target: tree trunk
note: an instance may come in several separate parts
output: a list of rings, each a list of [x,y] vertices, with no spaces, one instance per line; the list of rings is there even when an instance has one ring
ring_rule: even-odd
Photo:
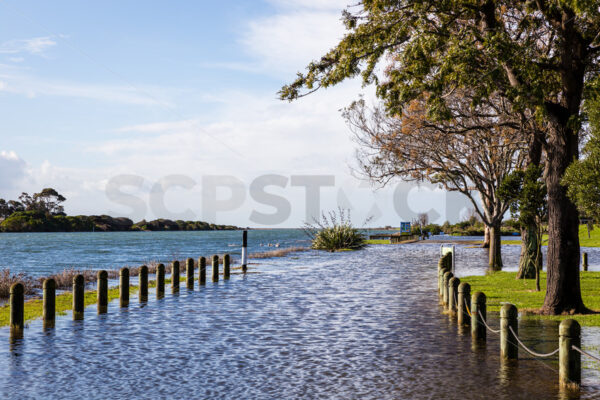
[[[489,247],[489,267],[491,271],[500,271],[503,265],[502,261],[501,252],[501,223],[498,222],[493,224],[489,227],[490,244]]]
[[[486,226],[485,225],[484,232],[484,238],[481,248],[489,248],[490,246],[490,232],[488,227]]]
[[[538,228],[537,224],[533,224],[528,227],[521,229],[521,237],[522,239],[521,252],[519,264],[519,270],[516,279],[532,279],[536,278],[536,270],[541,268],[541,244],[538,239]]]
[[[547,288],[544,303],[541,311],[545,314],[579,313],[587,310],[581,297],[579,268],[580,252],[578,233],[578,227],[579,219],[576,207],[567,196],[566,189],[560,182],[568,165],[578,156],[578,135],[569,128],[567,124],[568,119],[562,121],[557,118],[549,124],[550,132],[548,146],[548,167],[546,181],[548,192],[548,237]]]

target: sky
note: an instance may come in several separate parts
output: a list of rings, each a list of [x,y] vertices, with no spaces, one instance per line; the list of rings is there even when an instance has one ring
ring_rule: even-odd
[[[184,1],[104,1],[100,2],[5,0],[0,1],[0,198],[14,199],[22,192],[34,192],[52,186],[67,198],[65,209],[68,214],[104,214],[129,217],[135,221],[158,218],[205,220],[213,223],[260,227],[295,227],[337,207],[350,210],[355,226],[396,226],[426,211],[433,222],[454,221],[465,215],[468,204],[465,198],[432,186],[394,181],[383,188],[356,177],[355,144],[340,111],[361,95],[370,102],[376,102],[373,89],[354,79],[291,103],[277,99],[277,91],[344,37],[341,13],[350,0]]]

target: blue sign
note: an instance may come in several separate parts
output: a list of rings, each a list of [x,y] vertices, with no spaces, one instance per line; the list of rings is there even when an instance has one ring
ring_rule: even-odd
[[[411,231],[411,223],[409,222],[401,222],[400,229],[401,227],[401,233],[410,233]]]

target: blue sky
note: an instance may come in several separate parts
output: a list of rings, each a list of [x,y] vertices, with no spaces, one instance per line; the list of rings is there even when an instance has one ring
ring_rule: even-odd
[[[7,0],[0,2],[0,197],[13,198],[22,191],[35,191],[52,185],[68,198],[67,213],[126,215],[135,219],[160,217],[187,217],[239,225],[272,226],[251,220],[252,212],[273,213],[275,208],[255,200],[253,183],[266,173],[286,178],[265,190],[286,199],[292,207],[289,216],[273,226],[296,226],[306,219],[306,189],[292,185],[293,175],[334,175],[336,184],[321,189],[320,207],[325,210],[340,206],[354,208],[357,222],[374,215],[372,225],[397,224],[400,219],[410,219],[413,213],[432,210],[444,220],[445,193],[430,187],[394,186],[373,191],[370,185],[352,177],[354,145],[339,110],[362,94],[374,102],[372,91],[354,80],[291,104],[277,100],[277,91],[311,60],[319,57],[344,34],[339,15],[348,1],[289,0],[201,2],[115,1],[96,2]],[[202,177],[219,175],[241,184],[244,197],[227,207],[226,202],[211,211]],[[119,190],[126,195],[106,192],[123,175],[139,177]],[[162,200],[151,199],[158,182],[164,188]],[[399,210],[393,195],[407,198],[405,210]],[[224,201],[230,196],[228,188],[219,188],[217,198]]]

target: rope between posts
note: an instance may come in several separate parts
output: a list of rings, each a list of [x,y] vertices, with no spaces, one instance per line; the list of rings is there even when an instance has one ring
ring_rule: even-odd
[[[472,316],[472,315],[470,311],[469,307],[467,303],[467,301],[468,300],[464,299],[464,302],[467,313],[471,318]]]
[[[591,358],[599,362],[600,362],[600,358],[597,357],[581,349],[576,346],[572,345],[572,349],[575,350],[581,354]]]
[[[479,310],[478,309],[478,313],[480,317],[480,319],[486,328],[492,332],[496,334],[500,333],[501,330],[500,329],[496,330],[492,329],[489,325],[488,326],[485,319]]]
[[[559,348],[549,353],[539,353],[535,352],[527,347],[523,343],[516,334],[511,326],[509,326],[509,329],[518,343],[525,350],[532,355],[536,357],[544,358],[553,356],[554,355],[559,352]]]

